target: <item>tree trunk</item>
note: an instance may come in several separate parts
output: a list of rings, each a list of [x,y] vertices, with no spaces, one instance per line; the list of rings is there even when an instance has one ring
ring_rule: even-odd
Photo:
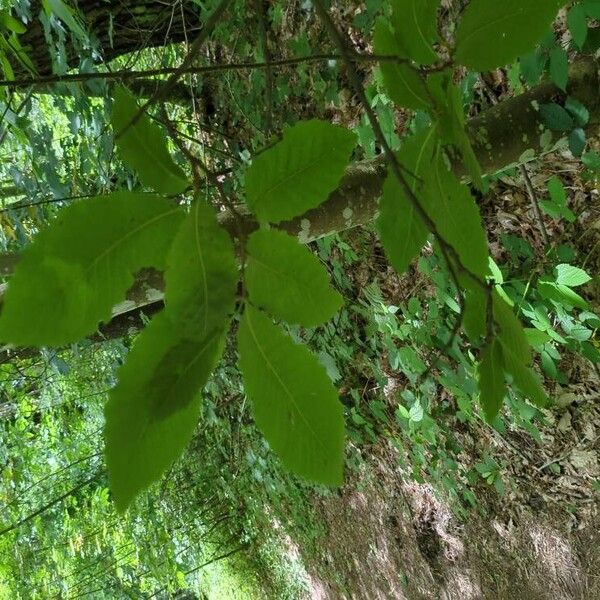
[[[195,37],[199,29],[200,20],[196,3],[183,0],[179,2],[164,2],[156,0],[77,0],[76,5],[80,19],[84,27],[90,34],[90,38],[96,50],[100,50],[103,64],[121,56],[144,48],[165,46],[166,43],[178,43]],[[39,16],[43,9],[40,0],[33,0],[31,7],[31,22],[27,24],[27,31],[18,37],[40,76],[52,74],[52,62],[49,45],[46,40],[43,26]],[[73,44],[67,44],[67,62],[73,69],[83,57],[80,50],[74,48]],[[16,79],[30,75],[23,66],[12,61]],[[87,56],[92,57],[91,48]],[[66,2],[73,6],[73,2]]]

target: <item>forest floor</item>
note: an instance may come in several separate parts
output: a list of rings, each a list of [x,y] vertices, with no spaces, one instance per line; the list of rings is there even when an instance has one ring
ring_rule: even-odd
[[[581,451],[574,450],[562,461],[571,465],[573,473],[553,480],[540,474],[536,467],[544,457],[533,448],[522,445],[518,452],[529,458],[513,455],[515,480],[526,476],[529,484],[517,487],[510,497],[500,498],[492,491],[483,499],[478,511],[473,511],[463,523],[455,518],[430,485],[406,482],[398,463],[397,450],[383,442],[375,448],[357,481],[345,487],[340,496],[319,500],[317,507],[328,527],[328,534],[322,545],[319,564],[314,563],[314,570],[337,574],[338,581],[314,575],[307,598],[330,600],[345,598],[392,600],[459,599],[464,600],[524,598],[530,600],[592,599],[600,597],[600,547],[599,518],[587,480],[589,465],[581,462]]]

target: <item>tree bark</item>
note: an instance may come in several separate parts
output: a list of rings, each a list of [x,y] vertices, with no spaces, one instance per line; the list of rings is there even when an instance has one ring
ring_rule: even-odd
[[[77,15],[88,32],[95,50],[100,50],[103,64],[122,56],[147,47],[161,47],[169,43],[178,43],[195,37],[200,27],[200,18],[194,2],[185,1],[131,0],[78,0],[66,3],[77,6]],[[39,16],[43,9],[41,0],[33,0],[31,7],[31,20],[27,25],[27,31],[20,36],[19,40],[40,76],[52,74],[51,46],[47,43],[43,26]],[[71,68],[75,67],[83,57],[80,50],[67,42],[67,63]],[[25,77],[30,74],[22,64],[17,62],[12,58],[16,78]],[[92,57],[91,47],[88,51],[88,56]]]

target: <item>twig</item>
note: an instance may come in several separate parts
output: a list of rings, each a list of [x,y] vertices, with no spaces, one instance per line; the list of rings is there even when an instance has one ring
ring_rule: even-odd
[[[549,246],[549,238],[542,214],[540,209],[539,202],[526,166],[522,163],[519,167],[519,170],[524,180],[525,184],[538,224],[544,246]]]
[[[491,297],[491,288],[483,279],[464,265],[457,251],[441,234],[436,224],[424,208],[403,174],[402,167],[387,141],[377,117],[366,96],[363,85],[352,58],[354,53],[348,48],[345,38],[338,30],[323,4],[322,0],[315,0],[315,7],[318,14],[343,58],[347,67],[349,79],[365,111],[376,138],[384,152],[386,160],[403,193],[414,211],[426,227],[434,236],[447,262],[451,260],[458,270],[469,278],[486,293],[486,297]]]
[[[154,93],[138,111],[130,121],[116,136],[117,138],[123,135],[129,128],[137,123],[153,104],[158,103],[166,98],[171,90],[176,86],[179,79],[192,64],[196,58],[202,46],[211,34],[213,30],[233,0],[222,0],[211,14],[207,20],[182,63],[170,76],[165,85]]]
[[[98,80],[109,80],[124,81],[132,79],[155,77],[164,75],[205,74],[232,71],[255,70],[299,65],[305,63],[336,61],[343,60],[341,55],[333,53],[327,54],[317,54],[286,59],[275,60],[269,63],[265,62],[241,62],[221,63],[212,65],[168,67],[136,71],[126,69],[108,72],[80,73],[42,76],[34,78],[27,78],[8,80],[0,80],[0,87],[15,87],[44,86],[55,83],[74,83]],[[353,62],[387,62],[401,64],[405,64],[407,60],[394,55],[381,55],[356,53],[352,55]],[[164,87],[160,90],[164,94]]]
[[[271,136],[273,121],[273,75],[271,65],[271,53],[270,55],[264,0],[255,0],[258,18],[260,35],[264,61],[267,65],[265,70],[266,80],[265,103],[265,131],[267,139]]]

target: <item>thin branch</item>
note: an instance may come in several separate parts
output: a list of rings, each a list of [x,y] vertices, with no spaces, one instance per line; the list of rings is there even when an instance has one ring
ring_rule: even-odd
[[[266,78],[265,105],[265,132],[268,140],[272,132],[273,124],[273,75],[271,65],[272,58],[270,53],[268,36],[264,0],[255,0],[258,18],[263,57],[267,66],[265,70]]]
[[[538,224],[544,246],[549,246],[549,238],[537,196],[534,189],[529,173],[525,165],[519,165],[519,170],[524,180],[525,184]]]
[[[298,65],[308,63],[334,61],[339,61],[344,58],[338,54],[331,53],[327,54],[319,54],[276,60],[269,62],[235,62],[210,65],[179,67],[167,67],[137,71],[128,69],[108,72],[80,73],[42,76],[34,78],[25,78],[10,80],[0,80],[0,87],[35,87],[61,83],[78,83],[99,80],[108,80],[125,81],[134,79],[155,77],[167,75],[204,74],[232,71],[257,70]],[[405,64],[407,60],[394,55],[385,55],[363,54],[356,53],[350,58],[355,62],[387,62]],[[167,95],[163,86],[159,92],[164,99]]]
[[[7,526],[0,531],[0,536],[5,535],[5,534],[17,529],[54,506],[76,493],[83,488],[96,480],[104,471],[100,470],[91,477],[78,484],[78,485],[52,500],[24,518],[13,524]]]
[[[365,111],[376,138],[383,150],[387,163],[391,170],[392,174],[398,182],[411,207],[426,227],[434,236],[440,246],[441,250],[449,256],[458,269],[489,295],[490,292],[487,283],[479,276],[464,265],[457,251],[441,234],[436,224],[425,210],[403,174],[401,165],[386,139],[378,119],[366,96],[362,82],[352,59],[354,53],[349,48],[343,35],[338,30],[336,26],[321,0],[315,0],[315,7],[319,16],[346,63],[349,79]]]

